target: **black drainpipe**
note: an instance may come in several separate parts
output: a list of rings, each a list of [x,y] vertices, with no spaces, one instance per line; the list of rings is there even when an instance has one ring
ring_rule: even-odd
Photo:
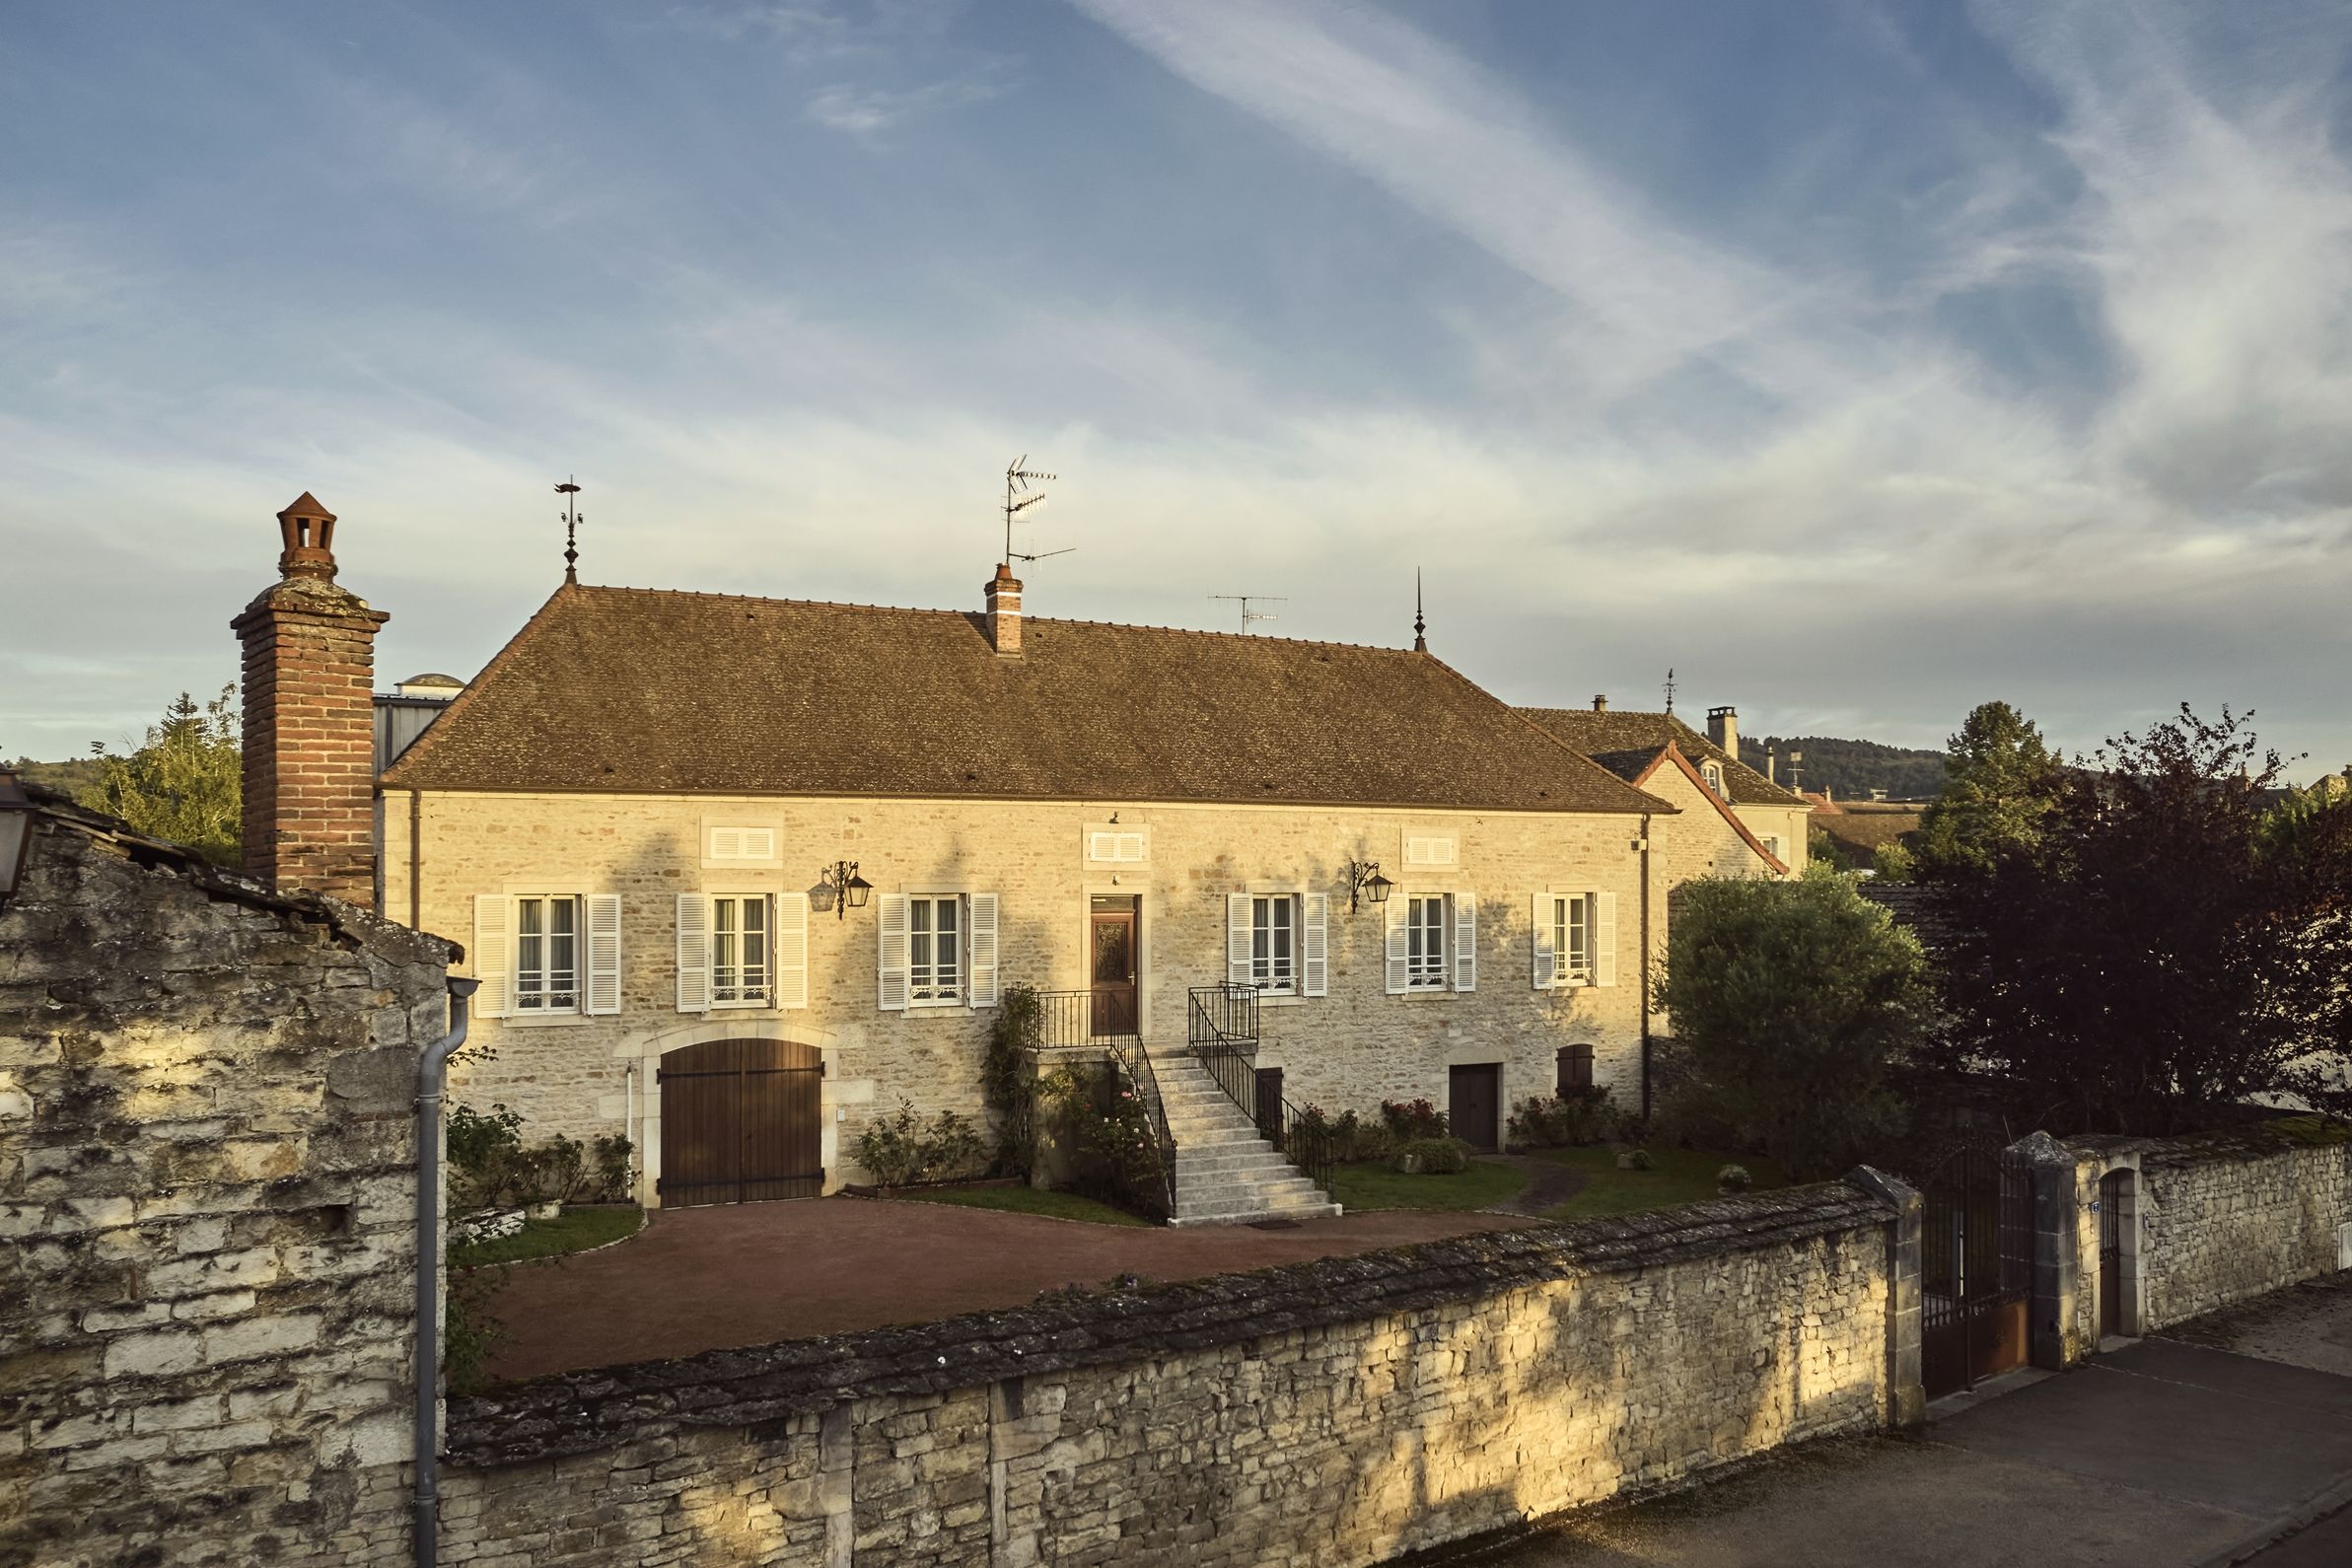
[[[1639,968],[1641,990],[1640,1005],[1641,1117],[1646,1126],[1652,1114],[1652,1067],[1653,1051],[1650,991],[1651,918],[1650,863],[1651,849],[1651,818],[1647,813],[1642,818],[1639,848],[1641,956]]]
[[[416,1118],[418,1162],[416,1224],[418,1247],[415,1310],[414,1510],[414,1560],[419,1568],[433,1568],[437,1561],[437,1468],[439,1436],[440,1329],[443,1249],[441,1245],[442,1106],[448,1057],[466,1039],[468,998],[478,987],[479,979],[452,975],[449,980],[451,1032],[428,1047],[419,1062]]]

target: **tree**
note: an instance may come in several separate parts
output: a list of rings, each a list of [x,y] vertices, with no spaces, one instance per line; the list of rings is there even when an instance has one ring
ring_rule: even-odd
[[[2326,1110],[2352,1107],[2341,1085],[2352,1032],[2352,997],[2341,977],[2352,970],[2352,795],[2327,794],[2282,819],[2264,813],[2266,794],[2282,767],[2276,752],[2259,753],[2243,717],[2201,720],[2184,704],[2176,720],[2108,742],[2097,771],[2069,774],[2035,836],[2005,845],[1984,869],[1946,882],[1956,925],[1945,989],[1955,1027],[1945,1048],[1950,1066],[2007,1074],[2030,1096],[2029,1114],[2064,1122],[2059,1130],[2164,1134],[2198,1128],[2251,1098],[2284,1099]]]
[[[1920,1044],[1932,994],[1920,944],[1883,909],[1860,896],[1854,878],[1817,864],[1797,882],[1703,878],[1682,886],[1657,1002],[1673,1014],[1675,1035],[1690,1078],[1676,1093],[1697,1103],[1680,1110],[1724,1122],[1743,1142],[1759,1142],[1793,1174],[1834,1174],[1872,1149],[1901,1114],[1891,1078]]]
[[[145,744],[127,757],[107,754],[101,742],[92,744],[100,774],[93,807],[120,818],[139,831],[192,848],[218,864],[233,865],[240,859],[242,823],[240,721],[235,702],[235,685],[229,685],[214,700],[200,707],[184,691],[170,705],[161,723],[148,729]]]
[[[1921,869],[1931,876],[1958,871],[1983,871],[2005,847],[2030,842],[2054,805],[2065,773],[2061,758],[2047,748],[2036,727],[2004,701],[1988,701],[1971,710],[1960,732],[1950,738],[1943,791],[1922,817],[1916,854]]]

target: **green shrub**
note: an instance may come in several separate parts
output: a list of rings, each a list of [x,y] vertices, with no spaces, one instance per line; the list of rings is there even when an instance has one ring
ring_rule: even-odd
[[[531,1162],[525,1154],[520,1133],[522,1116],[495,1103],[486,1115],[461,1104],[452,1105],[444,1127],[449,1168],[449,1208],[458,1215],[509,1204],[531,1175]]]
[[[1719,1191],[1730,1193],[1745,1192],[1752,1186],[1753,1177],[1746,1168],[1738,1164],[1725,1164],[1717,1174],[1717,1184]]]
[[[1444,1138],[1449,1132],[1447,1113],[1434,1106],[1431,1102],[1424,1098],[1408,1102],[1383,1101],[1381,1113],[1386,1129],[1399,1144],[1411,1141]]]
[[[1442,1136],[1415,1139],[1401,1143],[1390,1158],[1391,1167],[1403,1174],[1438,1175],[1459,1174],[1468,1167],[1469,1146],[1457,1139]]]
[[[858,1137],[859,1162],[881,1186],[894,1186],[959,1179],[978,1174],[985,1152],[980,1136],[968,1119],[945,1109],[925,1128],[910,1102],[902,1097],[898,1111],[890,1118],[871,1121]]]
[[[1341,1163],[1387,1159],[1393,1153],[1398,1141],[1386,1125],[1367,1122],[1353,1109],[1343,1113],[1332,1125],[1332,1157]]]
[[[1638,1172],[1648,1172],[1654,1168],[1653,1158],[1646,1149],[1639,1147],[1620,1152],[1616,1162],[1619,1169]]]
[[[1035,1073],[1032,1055],[1041,1040],[1043,1009],[1035,989],[1023,983],[1003,987],[992,1019],[982,1066],[983,1099],[995,1117],[997,1144],[990,1168],[997,1174],[1028,1177],[1036,1163]]]
[[[1523,1102],[1509,1119],[1509,1141],[1514,1147],[1557,1147],[1586,1146],[1609,1141],[1621,1133],[1623,1117],[1612,1104],[1606,1087],[1579,1090],[1567,1096],[1532,1097]]]
[[[591,1144],[593,1163],[593,1184],[588,1195],[591,1201],[616,1203],[631,1201],[637,1173],[633,1160],[633,1142],[625,1136],[615,1134],[596,1137]]]

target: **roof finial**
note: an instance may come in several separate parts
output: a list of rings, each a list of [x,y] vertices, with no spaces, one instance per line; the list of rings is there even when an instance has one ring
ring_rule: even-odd
[[[576,564],[578,553],[576,547],[576,528],[585,517],[577,512],[575,496],[582,489],[569,475],[566,481],[555,486],[555,491],[566,496],[567,511],[561,515],[567,526],[565,582],[569,585],[577,585]]]
[[[1416,567],[1416,612],[1414,624],[1415,635],[1414,652],[1427,653],[1425,633],[1426,625],[1423,611],[1422,579],[1421,569]]]
[[[1674,701],[1676,684],[1675,671],[1671,666],[1664,686],[1666,701],[1666,712],[1671,715],[1674,710]]]

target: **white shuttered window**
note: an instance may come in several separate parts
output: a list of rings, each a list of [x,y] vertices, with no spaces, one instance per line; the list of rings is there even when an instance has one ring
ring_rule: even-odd
[[[546,1018],[612,1015],[620,1012],[621,911],[617,894],[543,893],[475,895],[472,958],[479,986],[471,1011],[478,1017]]]
[[[1615,984],[1615,894],[1595,891],[1537,894],[1535,913],[1539,949],[1548,944],[1556,956],[1551,984],[1559,987]],[[1538,958],[1537,984],[1542,987],[1542,962]]]
[[[885,893],[878,897],[878,1005],[885,1010],[957,1006],[985,1007],[997,1005],[999,991],[998,893]]]

